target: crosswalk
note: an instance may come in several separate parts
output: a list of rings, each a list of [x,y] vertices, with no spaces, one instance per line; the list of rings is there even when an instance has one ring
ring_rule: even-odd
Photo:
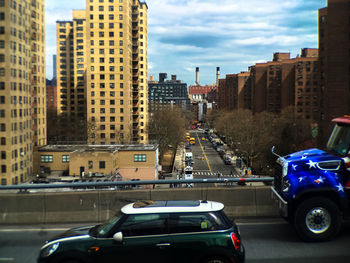
[[[208,171],[193,171],[193,175],[196,176],[196,175],[199,176],[216,177],[217,177],[217,173],[215,173]],[[236,178],[240,177],[239,175],[235,174],[231,175],[233,174],[221,174],[220,178]]]

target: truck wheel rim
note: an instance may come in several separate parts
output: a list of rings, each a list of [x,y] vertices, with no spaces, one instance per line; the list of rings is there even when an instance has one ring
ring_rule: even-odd
[[[319,234],[323,233],[328,230],[331,224],[331,217],[329,212],[325,209],[321,207],[317,207],[319,208],[314,208],[307,213],[306,218],[306,225],[307,227],[312,233]]]

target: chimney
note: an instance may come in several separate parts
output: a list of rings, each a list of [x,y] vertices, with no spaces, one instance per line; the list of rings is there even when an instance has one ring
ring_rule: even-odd
[[[159,73],[159,83],[163,83],[167,77],[167,73]]]
[[[216,67],[216,84],[218,87],[218,83],[220,74],[220,67]]]
[[[199,67],[196,67],[196,81],[195,83],[198,87],[199,85]]]

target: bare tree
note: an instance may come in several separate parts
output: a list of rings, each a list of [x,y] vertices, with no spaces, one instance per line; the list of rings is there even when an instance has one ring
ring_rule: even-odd
[[[265,159],[265,155],[274,143],[276,138],[275,130],[276,117],[274,114],[265,112],[254,115],[250,110],[238,110],[231,112],[222,112],[218,118],[214,122],[215,127],[218,132],[225,137],[227,144],[239,155],[247,162],[250,167],[256,168],[261,167],[261,162],[258,160]]]
[[[313,139],[311,133],[312,121],[304,118],[296,113],[294,107],[286,107],[282,112],[280,116],[278,121],[279,125],[280,140],[278,143],[278,148],[281,154],[287,154],[293,152],[298,151],[307,147],[312,144],[316,147],[316,140]],[[308,142],[308,146],[306,146],[306,142]]]
[[[185,130],[185,121],[182,116],[180,111],[177,107],[167,108],[169,109],[164,109],[153,112],[150,118],[148,129],[149,135],[149,140],[156,140],[159,144],[160,156],[162,157],[164,153],[168,150],[169,146],[173,147],[175,149],[183,142]]]
[[[311,133],[311,121],[307,120],[296,114],[293,107],[286,108],[280,115],[267,112],[263,112],[253,115],[251,111],[247,110],[238,110],[231,112],[225,112],[221,111],[214,120],[214,126],[219,133],[225,137],[227,144],[247,161],[248,165],[256,171],[260,172],[267,173],[271,164],[275,158],[271,155],[270,150],[273,145],[277,146],[279,152],[283,155],[305,148],[305,142],[312,140]]]

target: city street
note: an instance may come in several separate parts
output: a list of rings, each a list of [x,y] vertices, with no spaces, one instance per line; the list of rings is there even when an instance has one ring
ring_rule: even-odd
[[[292,227],[278,217],[274,219],[241,219],[236,222],[240,229],[242,238],[246,251],[246,262],[249,263],[312,263],[316,262],[329,263],[349,263],[350,251],[347,246],[350,242],[350,225],[345,225],[340,235],[334,240],[330,242],[314,243],[305,243],[300,241],[296,235]],[[0,226],[0,262],[9,263],[35,263],[40,248],[47,239],[73,226],[74,225],[23,225],[21,226]]]
[[[191,137],[195,138],[196,143],[190,147],[192,148],[185,151],[191,151],[193,154],[193,158],[194,162],[193,167],[193,171],[194,179],[211,178],[217,178],[217,173],[220,172],[222,178],[231,177],[240,177],[236,170],[234,165],[228,165],[224,164],[223,160],[215,149],[212,144],[208,139],[208,135],[202,130],[191,130],[190,133]],[[195,187],[208,187],[212,184],[195,184]],[[231,184],[227,186],[237,185],[235,184]],[[204,140],[201,139],[204,138]]]

